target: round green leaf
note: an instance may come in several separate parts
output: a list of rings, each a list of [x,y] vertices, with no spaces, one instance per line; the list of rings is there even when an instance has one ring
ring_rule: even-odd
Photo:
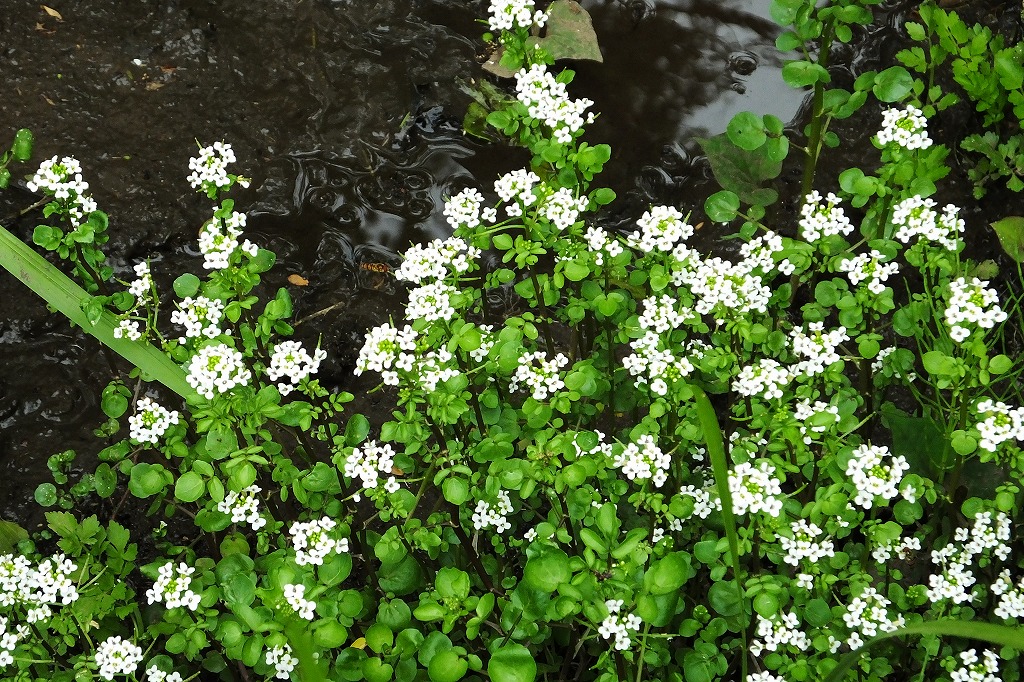
[[[176,295],[181,298],[192,297],[198,292],[200,284],[199,278],[193,274],[189,273],[185,273],[174,280],[173,287]]]
[[[715,222],[726,223],[734,219],[740,206],[739,197],[733,192],[727,190],[723,190],[712,195],[706,200],[704,208],[706,213],[711,220]]]
[[[444,496],[447,501],[457,506],[464,504],[469,498],[469,488],[468,484],[464,479],[454,476],[450,476],[442,482],[442,491]]]
[[[532,682],[536,679],[537,665],[529,650],[524,646],[517,643],[509,643],[493,653],[488,663],[487,672],[492,682]]]
[[[554,548],[528,560],[524,570],[524,581],[529,587],[549,593],[554,592],[559,585],[569,580],[571,576],[568,555],[560,549]]]
[[[767,141],[767,135],[762,117],[747,111],[735,115],[730,121],[726,131],[731,142],[745,150],[754,150],[762,146]]]
[[[432,658],[428,667],[428,674],[432,682],[456,682],[462,678],[466,673],[468,669],[468,662],[457,654],[454,650],[448,650],[439,652]]]
[[[51,483],[43,483],[36,487],[34,498],[41,507],[51,507],[57,503],[57,491],[55,485]]]
[[[193,471],[189,471],[184,474],[177,480],[174,491],[176,499],[183,502],[194,502],[202,496],[205,490],[205,483],[201,476]]]
[[[913,76],[902,66],[893,66],[878,74],[875,78],[875,82],[872,91],[880,101],[888,103],[900,101],[909,94],[913,86],[914,80]]]

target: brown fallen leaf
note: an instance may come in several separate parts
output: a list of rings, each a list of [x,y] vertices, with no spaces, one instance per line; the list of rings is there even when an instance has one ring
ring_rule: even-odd
[[[169,74],[174,73],[177,69],[177,67],[171,66],[160,66],[161,72]]]
[[[157,90],[164,87],[165,83],[157,82],[148,82],[144,88],[149,91]]]
[[[56,19],[60,22],[64,22],[63,21],[62,15],[56,10],[52,8],[45,5],[41,5],[42,10],[47,14],[52,17]]]
[[[298,286],[306,286],[309,284],[309,280],[297,274],[290,274],[287,279],[292,284]]]
[[[42,24],[37,22],[35,26],[35,30],[45,35],[54,35],[57,31],[53,29],[48,29]]]
[[[55,106],[55,102],[45,95],[42,95],[45,101],[51,106]]]

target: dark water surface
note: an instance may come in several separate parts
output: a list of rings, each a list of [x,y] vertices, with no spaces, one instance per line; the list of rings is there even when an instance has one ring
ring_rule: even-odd
[[[201,267],[194,239],[211,206],[184,182],[195,140],[231,142],[239,160],[235,171],[255,178],[251,189],[236,197],[239,210],[249,212],[249,238],[279,255],[279,266],[267,277],[270,287],[284,286],[290,272],[307,278],[310,286],[292,289],[298,318],[316,315],[298,329],[308,339],[321,332],[333,362],[323,370],[325,382],[358,392],[350,372],[365,329],[399,310],[400,295],[389,278],[362,267],[366,263],[392,263],[407,244],[449,233],[441,212],[444,197],[470,184],[487,189],[497,174],[524,164],[523,153],[464,138],[459,122],[469,100],[461,87],[482,76],[479,61],[486,3],[445,0],[46,0],[63,20],[48,15],[36,1],[3,0],[0,24],[0,140],[6,142],[18,127],[31,127],[38,141],[34,164],[55,154],[78,157],[101,209],[110,214],[110,257],[126,279],[133,263],[150,256],[159,282]],[[589,2],[606,62],[580,64],[572,93],[594,99],[600,116],[586,139],[611,143],[614,153],[603,180],[627,199],[625,211],[659,201],[699,209],[709,173],[692,138],[722,132],[732,114],[746,109],[792,119],[803,97],[782,84],[767,0]],[[101,419],[95,400],[110,375],[93,341],[72,329],[5,272],[0,288],[0,517],[35,519],[32,489],[47,478],[45,457],[70,447],[87,456],[103,445],[90,435]],[[858,37],[859,52],[847,54],[846,69],[875,68],[872,60],[895,18],[883,18],[877,29]],[[6,219],[35,198],[20,189],[0,195],[0,218],[27,240],[38,218]]]

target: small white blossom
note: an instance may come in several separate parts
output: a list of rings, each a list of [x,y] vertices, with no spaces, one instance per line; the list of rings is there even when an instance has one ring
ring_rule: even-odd
[[[801,208],[801,218],[799,222],[800,236],[808,242],[814,242],[826,237],[837,235],[849,235],[853,230],[853,226],[840,204],[840,198],[831,192],[826,196],[823,204],[821,195],[815,190],[806,196],[805,202]]]
[[[492,504],[484,500],[479,500],[472,516],[473,527],[477,530],[484,530],[492,527],[500,534],[512,527],[507,517],[513,510],[510,498],[507,491],[499,490],[496,496],[496,502]]]
[[[1007,319],[1007,313],[1000,308],[998,293],[987,287],[988,282],[974,277],[969,282],[964,278],[959,278],[949,283],[950,292],[949,301],[944,314],[945,319],[950,328],[950,336],[956,343],[961,343],[971,336],[972,330],[968,325],[974,325],[983,329],[990,329]]]
[[[290,646],[286,644],[282,646],[276,646],[266,652],[265,660],[267,665],[274,667],[275,674],[275,678],[280,679],[289,679],[291,671],[294,670],[298,663],[298,659],[291,654],[292,650]]]
[[[344,475],[351,480],[360,479],[363,490],[374,490],[378,487],[381,474],[390,475],[394,467],[394,452],[390,444],[378,445],[376,441],[369,441],[361,447],[354,448],[352,452],[346,459],[344,466]]]
[[[285,584],[283,587],[284,596],[289,606],[302,618],[308,620],[314,620],[316,605],[314,601],[305,599],[305,586],[301,584]]]
[[[82,179],[82,168],[78,160],[72,157],[65,157],[59,161],[56,156],[42,162],[39,168],[26,185],[30,192],[42,191],[61,201],[73,226],[78,227],[90,214],[98,209],[95,200],[87,194],[90,185]]]
[[[272,382],[284,378],[288,380],[277,384],[279,390],[282,395],[287,395],[304,380],[317,372],[320,364],[327,356],[327,352],[317,347],[311,356],[297,341],[290,340],[279,343],[275,346],[271,357],[271,361],[267,371],[267,376]]]
[[[524,169],[520,169],[507,173],[494,182],[494,191],[503,202],[507,202],[505,209],[508,216],[513,217],[522,216],[524,209],[536,203],[537,195],[533,188],[540,184],[540,177],[533,172]]]
[[[889,501],[899,494],[898,487],[904,473],[909,469],[909,465],[903,456],[892,457],[891,464],[885,464],[884,459],[891,456],[889,450],[884,446],[871,446],[863,444],[854,450],[846,466],[846,473],[856,491],[853,503],[866,509],[870,509],[878,497]]]
[[[336,540],[330,534],[338,524],[333,520],[325,517],[317,520],[294,523],[289,530],[296,553],[296,564],[301,565],[322,565],[326,556],[333,552],[341,554],[349,551],[349,543],[347,538]]]
[[[528,29],[535,24],[539,28],[543,27],[548,17],[546,13],[536,10],[534,0],[492,0],[488,9],[489,15],[488,22],[490,29],[495,31],[512,30],[519,28]]]
[[[228,186],[232,183],[227,170],[228,165],[235,162],[236,158],[231,145],[223,142],[216,142],[212,145],[201,148],[197,157],[190,158],[189,165],[190,175],[186,178],[194,189],[200,189],[205,192],[213,188],[221,189]],[[239,183],[244,187],[248,186],[248,181],[242,178],[238,178]]]
[[[468,188],[446,200],[443,212],[452,228],[457,229],[461,227],[473,228],[480,225],[480,210],[483,200],[483,196],[477,189]]]
[[[564,387],[564,383],[558,371],[568,365],[568,359],[563,353],[558,353],[553,360],[548,360],[542,350],[526,354],[520,358],[517,370],[510,380],[510,391],[517,391],[522,384],[529,389],[533,398],[538,401],[545,400],[552,394]]]
[[[628,650],[631,645],[631,639],[630,632],[637,633],[642,625],[642,620],[635,614],[628,614],[624,615],[620,613],[622,607],[624,603],[622,600],[606,600],[606,606],[610,615],[604,619],[598,629],[599,634],[605,639],[615,639],[614,648],[619,651]]]
[[[622,470],[623,474],[630,480],[642,480],[651,479],[656,487],[661,487],[667,479],[672,460],[670,455],[662,451],[652,435],[646,434],[638,437],[636,442],[627,444],[621,453],[613,457],[613,466]]]
[[[785,552],[784,562],[793,566],[799,566],[801,561],[815,562],[823,558],[829,558],[835,555],[834,545],[831,540],[817,540],[824,534],[821,528],[800,518],[789,526],[793,537],[780,536],[779,541],[782,548]]]
[[[225,306],[224,302],[217,299],[211,299],[204,296],[186,297],[179,305],[179,309],[171,313],[171,322],[185,327],[185,333],[178,341],[185,344],[189,338],[214,338],[221,334],[220,323]]]
[[[856,286],[863,281],[867,281],[867,290],[877,295],[882,294],[885,290],[884,282],[892,275],[896,274],[900,266],[894,262],[885,263],[885,255],[873,248],[869,253],[863,253],[851,258],[844,259],[838,266],[839,271],[846,272],[851,284]]]
[[[694,234],[694,228],[685,221],[681,212],[673,206],[656,206],[644,213],[637,223],[641,230],[633,232],[626,240],[629,246],[644,253],[656,251],[671,252],[678,242],[687,240]]]
[[[979,660],[976,650],[972,648],[960,654],[961,667],[951,672],[950,677],[951,682],[1001,682],[1001,678],[995,674],[999,671],[999,658],[993,650],[985,650],[982,654],[983,660]]]
[[[99,669],[98,675],[105,680],[113,680],[115,675],[130,675],[134,673],[143,659],[143,649],[129,640],[125,640],[118,636],[112,636],[100,643],[97,647],[95,655],[95,661]]]
[[[224,499],[217,504],[218,511],[230,515],[232,523],[246,523],[254,530],[258,530],[267,524],[267,520],[260,514],[258,494],[262,491],[258,485],[251,485],[239,492],[229,490]]]
[[[820,322],[809,323],[807,333],[802,326],[795,327],[791,333],[792,349],[795,354],[806,358],[793,368],[792,372],[805,376],[814,376],[823,372],[834,363],[838,362],[842,359],[836,351],[839,345],[849,340],[845,327],[841,326],[828,332],[824,332],[824,324]]]
[[[859,596],[855,597],[847,607],[847,611],[843,618],[846,625],[852,631],[847,643],[852,650],[860,649],[866,638],[870,639],[882,632],[891,632],[904,626],[905,622],[904,618],[901,614],[894,619],[890,617],[888,608],[891,604],[891,600],[880,594],[874,587],[867,587]]]
[[[148,603],[153,604],[162,601],[168,609],[179,607],[184,607],[193,611],[199,606],[201,596],[190,589],[193,574],[196,569],[181,561],[176,569],[173,562],[168,562],[159,567],[159,576],[154,585],[146,592]]]
[[[771,358],[765,358],[752,365],[744,366],[732,383],[732,389],[741,395],[748,396],[762,395],[767,400],[783,398],[782,388],[792,379],[792,372]]]
[[[232,256],[239,250],[253,258],[256,254],[257,248],[246,240],[240,244],[238,239],[241,235],[246,224],[246,217],[243,213],[234,212],[227,218],[212,217],[201,229],[198,241],[199,250],[204,256],[203,268],[207,269],[220,270],[229,267]]]
[[[734,514],[739,515],[750,513],[764,512],[774,517],[779,516],[782,510],[782,493],[780,481],[776,478],[774,465],[766,461],[760,461],[756,467],[749,462],[738,464],[729,473],[729,484]]]
[[[931,146],[932,142],[927,133],[927,120],[923,115],[921,110],[911,104],[903,110],[892,108],[886,110],[883,114],[882,128],[877,135],[878,143],[884,146],[893,143],[908,150],[925,149]]]
[[[990,452],[996,452],[1004,442],[1014,440],[1024,440],[1024,407],[1014,409],[1004,403],[987,399],[978,403],[975,408],[977,415],[986,417],[975,425],[980,435],[979,447]]]
[[[585,111],[594,104],[592,100],[586,99],[573,100],[569,98],[565,84],[559,83],[543,64],[532,64],[529,69],[523,68],[515,75],[517,98],[527,108],[529,117],[542,121],[551,128],[554,138],[562,144],[568,144],[584,124],[593,120],[593,114],[584,116]]]
[[[456,237],[452,237],[446,240],[435,239],[426,245],[415,245],[406,250],[403,262],[395,272],[396,279],[417,284],[430,280],[440,280],[452,273],[464,273],[468,271],[472,262],[480,256],[481,250]]]
[[[216,394],[227,392],[237,386],[246,386],[251,378],[251,372],[245,367],[242,354],[222,343],[201,347],[188,363],[186,380],[200,395],[212,400]]]
[[[170,426],[179,423],[179,412],[168,410],[149,398],[141,397],[136,404],[136,413],[129,417],[130,437],[139,442],[156,444],[158,440],[167,430]]]

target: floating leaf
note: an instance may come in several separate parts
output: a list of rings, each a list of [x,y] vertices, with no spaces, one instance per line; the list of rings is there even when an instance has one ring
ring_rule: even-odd
[[[1019,263],[1024,263],[1024,217],[1016,216],[1011,216],[995,222],[992,226],[996,233],[1003,249],[1012,259]]]
[[[555,0],[549,7],[544,37],[537,40],[538,44],[556,60],[563,59],[586,60],[604,62],[589,13],[574,0]]]
[[[748,204],[772,204],[779,196],[774,189],[761,187],[765,181],[777,177],[782,171],[782,162],[774,161],[761,151],[748,151],[738,147],[730,141],[725,133],[708,138],[697,138],[709,161],[716,179],[723,189],[736,193],[742,202]]]

